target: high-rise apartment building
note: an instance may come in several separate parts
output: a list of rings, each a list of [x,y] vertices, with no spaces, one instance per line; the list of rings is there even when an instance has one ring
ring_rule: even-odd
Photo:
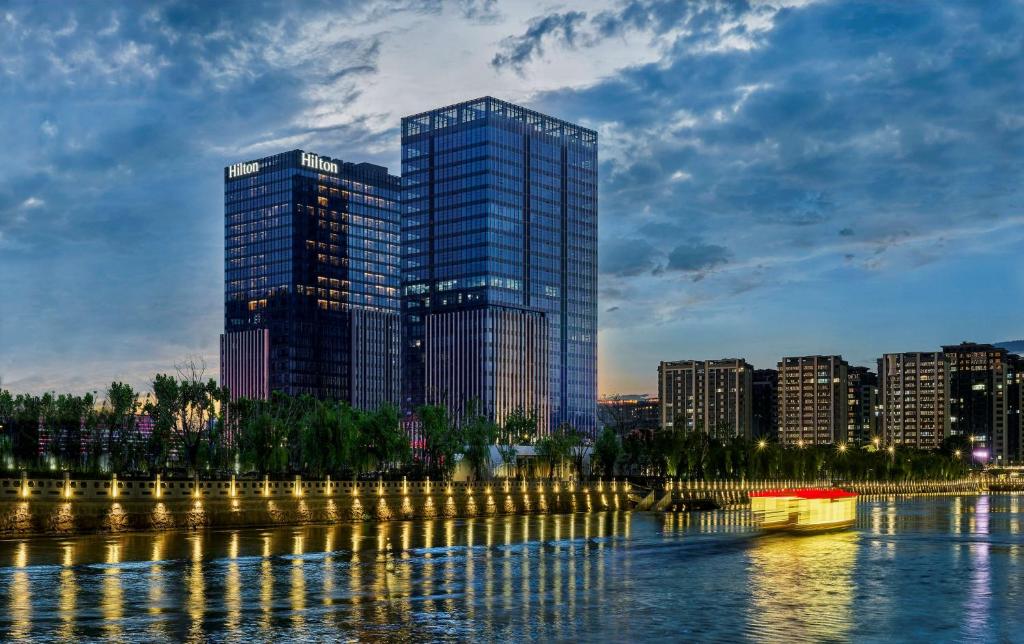
[[[486,97],[402,118],[403,221],[402,225],[403,405],[408,411],[423,403],[445,404],[457,415],[471,400],[479,400],[488,416],[500,422],[511,411],[519,407],[538,414],[540,434],[565,421],[588,433],[596,433],[597,352],[597,132],[490,97]]]
[[[779,379],[779,443],[791,445],[836,444],[846,442],[848,423],[848,364],[839,356],[805,356],[801,357],[787,357],[778,363]]]
[[[1024,414],[1024,371],[1024,357],[1014,354],[1008,354],[1007,360],[1007,456],[1009,460],[1018,463],[1024,462]]]
[[[399,179],[380,166],[366,163],[355,164],[299,150],[295,150],[229,166],[225,170],[225,317],[221,348],[221,381],[236,396],[266,397],[274,391],[345,401],[364,409],[399,401],[400,241]]]
[[[942,352],[908,352],[886,354],[877,362],[881,384],[881,402],[882,410],[881,437],[885,444],[893,444],[925,449],[938,448],[944,438],[947,421],[946,372],[945,358]]]
[[[866,444],[878,435],[878,417],[877,413],[879,389],[877,374],[865,367],[849,367],[848,372],[847,402],[848,416],[847,436],[849,441],[859,445]]]
[[[958,345],[943,346],[947,373],[948,426],[950,435],[969,437],[979,458],[989,459],[998,463],[1006,463],[1013,459],[1007,421],[1008,353],[1005,349],[986,344],[964,342]]]
[[[778,371],[774,369],[755,369],[753,373],[752,388],[752,395],[753,437],[759,439],[778,439]]]
[[[665,431],[674,429],[689,432],[698,429],[722,439],[734,436],[752,437],[752,368],[744,359],[724,359],[708,361],[685,360],[660,363],[658,370],[659,396],[661,403],[661,426]]]

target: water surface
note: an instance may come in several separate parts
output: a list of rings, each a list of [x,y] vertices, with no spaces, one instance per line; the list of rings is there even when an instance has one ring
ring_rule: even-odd
[[[524,516],[224,531],[157,533],[0,541],[0,639],[46,641],[88,640],[141,641],[505,640],[678,641],[1024,641],[1024,576],[1021,496],[967,496],[863,500],[856,530],[815,536],[760,535],[744,510],[691,514],[603,513],[551,516]]]

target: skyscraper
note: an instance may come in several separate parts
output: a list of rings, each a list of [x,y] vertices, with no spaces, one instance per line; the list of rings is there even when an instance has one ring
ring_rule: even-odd
[[[540,434],[565,421],[590,434],[596,431],[597,359],[597,132],[490,97],[486,97],[402,118],[403,223],[402,227],[403,405],[408,411],[423,403],[444,404],[457,414],[476,398],[489,416],[500,422],[512,409],[521,408],[538,414]]]
[[[235,395],[266,398],[273,390],[345,401],[364,409],[399,400],[400,180],[378,165],[349,163],[300,150],[296,150],[225,167],[225,320],[221,346],[221,381]]]
[[[752,368],[744,359],[723,359],[704,361],[686,360],[660,363],[658,370],[662,430],[674,429],[689,432],[699,429],[721,439],[737,436],[752,437]]]
[[[787,357],[778,363],[779,377],[779,440],[781,444],[798,445],[829,444],[845,442],[847,438],[848,416],[848,364],[839,356],[804,356],[800,357]]]
[[[896,444],[925,449],[938,448],[944,438],[947,420],[946,373],[945,359],[942,352],[908,352],[884,354],[878,364],[883,412],[882,417],[882,439],[887,444]]]

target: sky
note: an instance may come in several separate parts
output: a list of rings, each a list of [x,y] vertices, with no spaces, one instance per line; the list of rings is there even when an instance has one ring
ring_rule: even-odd
[[[583,2],[440,0],[268,2],[33,3],[0,0],[0,385],[16,392],[103,390],[114,379],[147,389],[153,376],[194,355],[216,376],[223,311],[223,166],[293,148],[399,169],[401,116],[489,94],[599,131],[599,388],[601,394],[654,392],[659,360],[743,357],[758,367],[771,367],[783,355],[840,354],[853,364],[872,365],[883,352],[933,350],[946,343],[1024,339],[1024,4],[1021,0],[941,2],[590,0]]]

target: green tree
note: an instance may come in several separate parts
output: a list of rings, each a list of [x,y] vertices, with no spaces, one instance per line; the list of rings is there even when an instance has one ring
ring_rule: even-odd
[[[137,424],[137,416],[140,406],[138,393],[128,383],[112,382],[106,393],[106,402],[103,421],[106,426],[106,432],[92,432],[94,439],[90,453],[90,457],[94,462],[98,460],[99,451],[104,448],[109,455],[111,470],[118,472],[138,469],[137,450],[140,440]],[[99,438],[104,433],[106,438],[105,447],[102,441],[96,443],[95,438]]]
[[[481,404],[477,401],[472,401],[467,407],[466,413],[462,421],[462,434],[465,442],[464,456],[475,477],[479,480],[485,480],[490,478],[493,465],[490,448],[496,441],[499,433],[498,427],[484,415]]]
[[[422,427],[426,465],[429,472],[445,480],[449,479],[454,471],[456,455],[462,447],[462,443],[459,430],[451,420],[445,407],[438,405],[425,405],[418,408],[416,413],[420,420]]]
[[[499,453],[505,468],[506,476],[513,475],[518,475],[518,445],[527,445],[535,440],[537,427],[537,419],[534,413],[525,411],[522,407],[513,410],[504,420],[497,440]]]
[[[167,436],[177,444],[186,467],[190,473],[196,473],[200,467],[200,454],[210,449],[214,421],[219,418],[219,406],[227,400],[227,392],[216,384],[212,378],[204,380],[205,366],[200,362],[189,360],[178,366],[179,378],[158,373],[153,382],[155,401],[149,404],[148,411],[154,416],[155,424],[160,426],[162,436]]]
[[[409,459],[411,451],[408,438],[401,428],[397,409],[391,405],[384,405],[372,412],[365,412],[361,413],[360,435],[365,451],[370,463],[378,469],[386,469],[392,465],[404,465]]]
[[[614,476],[616,463],[619,459],[622,449],[619,439],[615,431],[612,427],[608,426],[602,432],[595,444],[594,451],[602,472],[604,476],[610,478]]]

